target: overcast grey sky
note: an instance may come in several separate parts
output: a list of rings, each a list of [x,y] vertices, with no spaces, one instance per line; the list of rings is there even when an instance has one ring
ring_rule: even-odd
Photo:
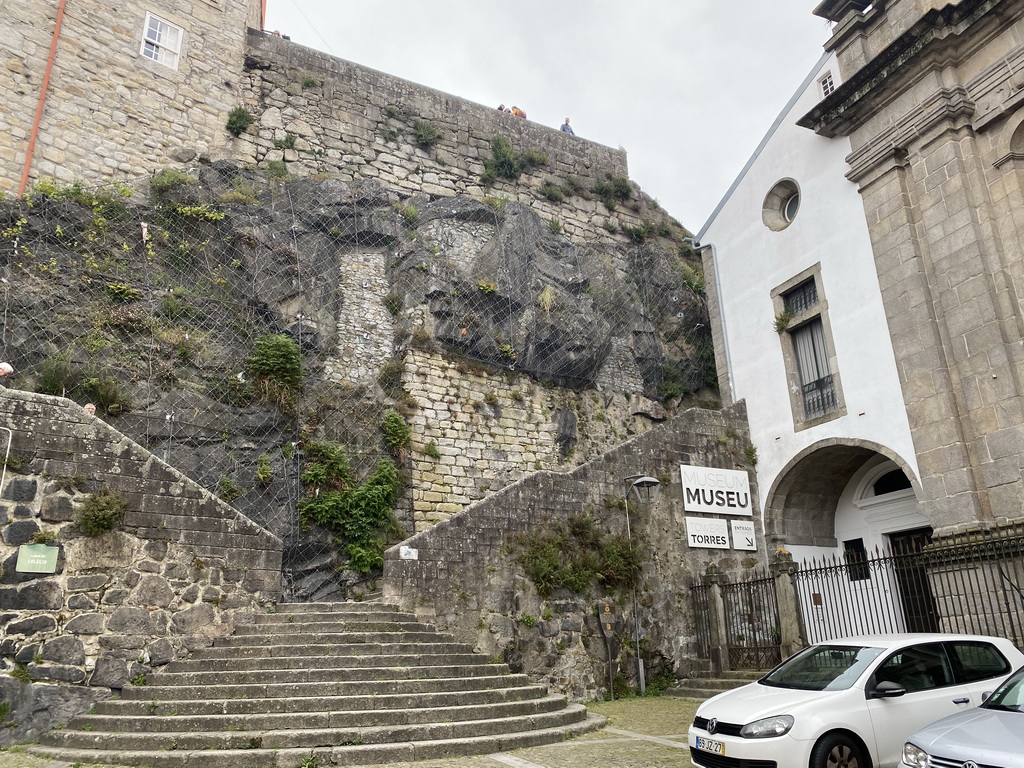
[[[687,228],[698,231],[769,127],[820,56],[830,32],[826,22],[810,13],[819,0],[426,0],[269,0],[266,24],[306,46],[489,106],[517,104],[535,121],[557,128],[568,115],[579,136],[628,151],[631,178]]]

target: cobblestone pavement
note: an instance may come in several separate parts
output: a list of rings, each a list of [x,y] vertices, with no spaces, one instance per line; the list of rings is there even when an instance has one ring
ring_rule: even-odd
[[[690,768],[686,732],[698,702],[690,699],[664,698],[627,699],[615,702],[603,702],[587,705],[591,710],[608,718],[608,726],[603,730],[569,741],[557,744],[483,756],[405,763],[390,763],[387,768]],[[0,768],[69,768],[69,764],[36,758],[17,745],[0,751]]]

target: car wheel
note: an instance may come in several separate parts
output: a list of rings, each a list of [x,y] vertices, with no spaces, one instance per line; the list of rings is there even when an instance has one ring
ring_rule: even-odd
[[[868,762],[859,743],[850,737],[839,733],[825,735],[816,745],[811,753],[810,768],[868,768]]]

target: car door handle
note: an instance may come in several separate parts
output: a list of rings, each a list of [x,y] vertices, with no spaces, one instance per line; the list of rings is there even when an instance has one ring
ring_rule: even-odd
[[[970,703],[970,698],[968,697],[964,697],[966,698],[959,698],[952,700],[952,703],[957,704],[965,704]]]

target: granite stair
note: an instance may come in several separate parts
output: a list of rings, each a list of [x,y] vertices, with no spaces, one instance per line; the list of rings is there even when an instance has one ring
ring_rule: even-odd
[[[60,729],[46,733],[30,751],[40,757],[74,763],[103,763],[164,768],[303,768],[448,758],[497,752],[557,742],[603,726],[603,719],[507,669],[406,613],[380,602],[283,604],[207,648],[194,650],[190,658],[172,662],[141,685],[125,688],[119,698],[106,700]]]

